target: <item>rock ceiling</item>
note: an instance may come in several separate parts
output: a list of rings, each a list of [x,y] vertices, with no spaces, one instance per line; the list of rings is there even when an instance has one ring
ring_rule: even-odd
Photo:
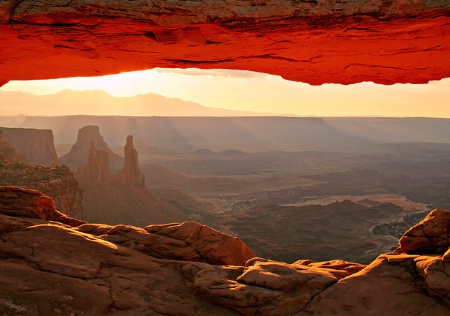
[[[26,80],[81,76],[95,76],[157,67],[176,68],[215,68],[248,70],[280,75],[287,79],[313,84],[334,83],[348,84],[365,81],[371,81],[384,84],[403,83],[422,83],[450,76],[450,0],[440,0],[251,0],[131,1],[81,0],[0,0],[0,86],[11,80]]]

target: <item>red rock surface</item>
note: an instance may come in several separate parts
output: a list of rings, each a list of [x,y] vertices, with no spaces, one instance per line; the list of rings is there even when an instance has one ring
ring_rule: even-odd
[[[156,67],[244,69],[280,75],[288,79],[314,84],[333,83],[347,84],[364,81],[372,81],[385,84],[409,82],[421,83],[450,76],[450,63],[448,57],[450,49],[450,3],[446,0],[385,1],[369,0],[296,1],[280,0],[246,1],[153,1],[149,2],[127,1],[115,2],[113,6],[110,1],[53,1],[8,0],[0,2],[0,60],[1,66],[0,85],[14,79],[41,79],[78,76],[94,76]]]
[[[407,253],[444,253],[450,247],[450,211],[441,209],[435,209],[429,213],[427,217],[416,225],[410,228],[400,239],[400,247],[396,252]]]
[[[38,190],[53,199],[55,203],[56,209],[69,216],[81,219],[83,218],[82,195],[82,191],[77,180],[74,175],[67,166],[46,167],[44,166],[33,166],[22,163],[5,162],[0,164],[0,186],[16,186],[24,188]]]
[[[245,249],[245,245],[236,239],[194,222],[152,226],[145,229],[128,226],[113,226],[85,223],[68,218],[55,211],[52,201],[38,192],[11,187],[0,187],[0,314],[5,315],[212,315],[351,315],[446,315],[450,313],[450,253],[429,255],[405,254],[384,254],[360,272],[352,273],[360,268],[356,264],[339,261],[316,263],[306,260],[290,264],[259,258],[252,258],[243,264],[253,254],[248,249],[233,259],[233,249]],[[174,257],[174,253],[192,247],[201,259],[184,256]],[[329,269],[348,271],[351,275],[339,279]],[[147,251],[151,246],[162,250],[158,254]]]
[[[86,222],[69,217],[55,209],[55,204],[52,199],[35,190],[25,189],[18,187],[4,186],[0,186],[0,214],[10,215],[14,216],[35,218],[62,223],[73,227],[78,226]]]

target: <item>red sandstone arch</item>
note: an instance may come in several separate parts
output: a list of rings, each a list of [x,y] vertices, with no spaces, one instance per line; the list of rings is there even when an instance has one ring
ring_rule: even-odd
[[[401,83],[422,83],[450,76],[450,2],[446,0],[428,0],[408,1],[394,0],[326,1],[245,0],[165,1],[108,1],[104,0],[76,1],[58,1],[4,0],[0,2],[0,86],[11,80],[43,79],[78,76],[93,76],[158,67],[244,69],[280,75],[287,79],[315,84],[330,83],[349,84],[364,81],[371,81],[384,84]]]

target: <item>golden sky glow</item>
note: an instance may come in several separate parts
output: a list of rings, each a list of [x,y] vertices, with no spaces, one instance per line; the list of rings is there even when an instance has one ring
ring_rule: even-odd
[[[432,82],[425,85],[398,84],[390,86],[377,85],[372,83],[363,83],[347,86],[331,84],[316,86],[284,80],[282,77],[246,71],[183,69],[154,69],[129,73],[91,78],[75,78],[34,81],[21,81],[11,82],[0,89],[6,91],[24,91],[36,94],[52,94],[64,89],[81,90],[89,90],[102,89],[115,96],[130,96],[152,92],[168,97],[174,97],[198,103],[204,106],[227,109],[288,114],[303,116],[399,116],[450,117],[450,78]],[[104,113],[108,115],[115,113]]]

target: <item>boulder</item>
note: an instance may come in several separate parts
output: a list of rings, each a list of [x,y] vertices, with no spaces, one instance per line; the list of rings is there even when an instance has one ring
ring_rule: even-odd
[[[450,244],[450,211],[441,209],[436,209],[432,211],[420,222],[406,231],[399,241],[400,247],[396,252],[407,253],[437,253],[442,254],[447,251]]]

